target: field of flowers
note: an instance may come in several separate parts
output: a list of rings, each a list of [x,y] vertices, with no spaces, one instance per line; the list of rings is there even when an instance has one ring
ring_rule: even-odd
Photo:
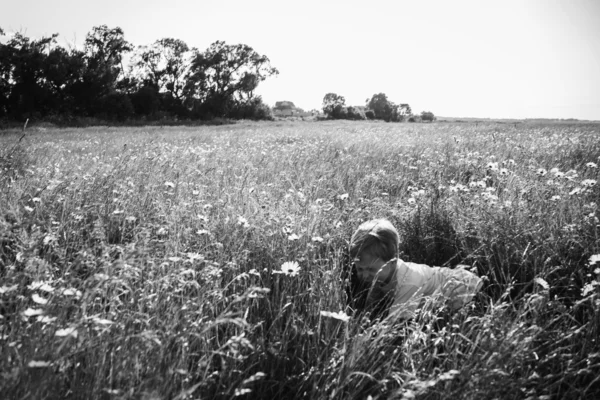
[[[38,129],[0,133],[0,392],[5,399],[210,399],[215,398],[404,399],[550,399],[600,398],[600,245],[599,203],[600,124],[466,123],[400,124],[337,121],[246,123],[214,127]],[[389,218],[400,230],[402,259],[449,267],[467,263],[487,279],[480,301],[439,322],[434,311],[425,310],[409,324],[370,324],[353,317],[346,307],[347,249],[350,235],[362,221],[379,217]]]

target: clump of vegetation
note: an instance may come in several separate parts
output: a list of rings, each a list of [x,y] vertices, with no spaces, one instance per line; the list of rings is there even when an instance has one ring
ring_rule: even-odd
[[[421,120],[425,122],[425,121],[432,122],[435,120],[435,116],[432,112],[428,111],[423,111],[421,114]]]
[[[271,65],[269,59],[246,44],[229,44],[218,40],[203,51],[189,47],[182,39],[162,38],[147,46],[135,46],[126,40],[122,28],[103,25],[94,27],[86,36],[83,48],[66,49],[57,43],[57,34],[33,40],[21,33],[8,35],[0,28],[0,37],[6,37],[0,44],[0,70],[2,77],[0,84],[0,120],[13,121],[49,121],[62,125],[73,126],[107,122],[120,124],[152,121],[185,122],[223,118],[236,119],[272,119],[270,110],[254,92],[261,82],[279,72]],[[125,66],[124,59],[130,59],[129,64]]]
[[[578,124],[432,124],[414,125],[326,122],[317,125],[285,122],[269,125],[250,122],[222,127],[172,128],[98,128],[33,131],[21,150],[27,166],[0,191],[0,391],[7,398],[308,398],[312,399],[385,398],[598,398],[600,369],[600,257],[598,197],[599,125]],[[391,219],[403,237],[401,250],[406,260],[451,266],[467,263],[488,281],[478,301],[452,315],[426,308],[411,322],[396,325],[372,324],[354,317],[346,306],[347,244],[354,229],[365,220],[380,217]],[[0,138],[2,149],[18,141],[17,133]]]
[[[371,99],[367,99],[366,106],[346,106],[344,97],[333,93],[327,93],[323,100],[323,113],[330,119],[365,120],[382,120],[388,122],[399,122],[404,121],[407,117],[412,118],[412,111],[409,104],[395,104],[389,101],[387,97],[384,93],[375,94]]]

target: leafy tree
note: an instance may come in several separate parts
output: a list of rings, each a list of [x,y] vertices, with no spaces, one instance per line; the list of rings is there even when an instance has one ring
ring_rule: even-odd
[[[17,32],[4,44],[0,44],[0,92],[3,98],[2,112],[11,114],[15,118],[22,118],[45,114],[51,109],[51,104],[48,100],[51,96],[51,91],[45,78],[44,71],[50,48],[55,44],[57,35],[55,34],[50,37],[43,37],[37,40],[32,40]]]
[[[390,101],[384,93],[380,93],[372,96],[372,98],[367,100],[367,108],[372,110],[375,119],[381,119],[387,122],[399,122],[403,120],[412,113],[410,106],[407,104],[403,104],[397,105]]]
[[[141,80],[147,84],[157,87],[160,92],[169,92],[174,99],[182,100],[191,62],[191,53],[187,44],[182,40],[170,38],[163,38],[155,42],[150,46],[139,48],[140,51],[136,58],[135,66],[139,68],[141,73]]]
[[[428,111],[423,111],[421,114],[421,120],[423,121],[427,121],[432,122],[435,120],[435,116],[432,112]]]
[[[323,99],[323,104],[322,108],[324,113],[330,118],[339,119],[343,118],[347,114],[347,110],[345,110],[345,97],[341,96],[334,93],[327,93]]]
[[[289,101],[278,101],[275,103],[274,110],[277,110],[282,111],[287,110],[294,110],[297,108],[296,107],[293,102]]]
[[[62,114],[88,115],[117,120],[125,120],[134,114],[155,117],[166,114],[189,117],[193,109],[200,117],[229,116],[236,118],[271,118],[270,110],[254,92],[261,81],[278,73],[267,57],[259,54],[247,45],[228,45],[223,42],[215,42],[203,53],[189,47],[183,41],[169,38],[160,39],[148,48],[141,49],[137,63],[139,74],[124,75],[123,60],[125,53],[132,51],[132,45],[126,41],[122,30],[101,25],[93,28],[85,38],[83,50],[65,49],[56,44],[56,35],[32,40],[19,33],[6,37],[0,27],[3,40],[0,44],[0,117],[8,115],[13,118]]]
[[[74,87],[74,93],[78,100],[90,114],[94,114],[94,109],[99,106],[98,102],[101,98],[108,95],[117,89],[117,82],[119,77],[123,71],[122,61],[124,53],[132,51],[132,45],[124,39],[124,34],[122,29],[118,27],[110,29],[105,25],[101,25],[93,28],[87,35],[84,44],[84,57],[86,64],[85,71],[80,82]]]
[[[122,29],[118,27],[110,29],[105,25],[92,27],[92,31],[87,34],[84,44],[84,49],[88,62],[88,68],[92,70],[110,69],[113,74],[118,74],[123,71],[122,64],[122,59],[124,54],[133,50],[132,45],[124,39],[124,33]]]
[[[195,108],[198,113],[207,115],[227,117],[233,108],[252,103],[255,97],[254,92],[260,82],[271,76],[279,74],[277,69],[272,67],[268,58],[259,54],[246,44],[229,45],[222,41],[216,41],[203,53],[197,52],[193,58],[185,90],[187,97],[188,106]]]
[[[376,119],[381,119],[387,121],[391,121],[394,113],[394,105],[388,100],[387,96],[383,93],[379,93],[372,96],[372,97],[367,103],[367,108],[373,111]]]
[[[149,85],[144,85],[135,92],[130,95],[132,105],[136,114],[144,116],[153,116],[161,109],[161,100],[160,95],[156,87]]]
[[[43,74],[49,87],[52,92],[53,102],[53,112],[57,112],[63,114],[70,114],[76,111],[77,107],[77,103],[74,98],[73,87],[79,83],[85,70],[85,63],[82,52],[75,50],[68,51],[61,47],[55,47],[49,53],[43,68]]]
[[[405,116],[409,116],[412,115],[412,110],[410,106],[411,105],[404,103],[406,104],[400,104],[399,107],[400,113]]]
[[[250,101],[240,105],[231,111],[230,117],[235,118],[243,119],[264,120],[272,120],[273,118],[272,112],[269,106],[263,103],[261,96],[256,96]]]
[[[134,114],[134,108],[128,95],[124,93],[112,92],[99,99],[98,110],[100,116],[108,120],[125,121]]]
[[[361,107],[360,107],[351,106],[347,107],[347,119],[356,120],[366,120],[367,118],[365,112]]]
[[[8,112],[8,98],[10,94],[11,85],[10,80],[11,73],[12,67],[7,56],[9,53],[8,49],[0,42],[0,117],[5,116]],[[0,26],[0,36],[4,36],[5,34],[4,30]]]

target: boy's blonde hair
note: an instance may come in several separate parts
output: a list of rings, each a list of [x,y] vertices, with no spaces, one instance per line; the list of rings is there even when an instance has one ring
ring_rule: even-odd
[[[396,257],[398,253],[399,240],[399,236],[398,232],[391,222],[385,219],[374,219],[361,224],[352,236],[350,247],[350,254],[353,259],[363,252],[380,258],[384,261],[388,261]]]

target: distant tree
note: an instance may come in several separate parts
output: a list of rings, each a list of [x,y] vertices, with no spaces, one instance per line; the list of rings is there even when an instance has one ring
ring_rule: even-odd
[[[263,103],[261,96],[256,96],[251,100],[234,108],[231,112],[230,115],[231,118],[241,119],[264,120],[272,120],[273,118],[272,112],[269,106]]]
[[[138,48],[138,51],[134,58],[134,66],[139,69],[140,75],[139,80],[147,84],[153,85],[158,88],[159,92],[167,92],[171,94],[174,99],[183,100],[185,86],[191,64],[191,59],[192,53],[186,43],[182,40],[170,38],[163,38],[153,43],[152,45]]]
[[[20,119],[37,115],[45,115],[52,109],[52,92],[44,73],[49,51],[56,42],[56,34],[36,40],[31,40],[20,33],[16,33],[4,44],[0,44],[0,92],[2,96],[0,112],[9,114],[14,118]]]
[[[134,108],[128,95],[124,93],[120,93],[115,91],[103,96],[99,100],[96,114],[105,119],[108,120],[124,121],[131,117],[134,113]]]
[[[8,111],[8,97],[10,93],[11,84],[9,83],[11,66],[7,61],[4,54],[4,45],[0,42],[0,118],[6,115]],[[4,30],[0,26],[0,36],[4,36],[5,34]]]
[[[412,115],[412,110],[410,106],[411,105],[404,103],[406,104],[400,104],[399,106],[399,110],[400,114],[404,117],[408,117],[408,116]]]
[[[432,112],[428,111],[423,111],[421,114],[421,120],[425,122],[428,121],[428,122],[432,122],[435,120],[435,116]]]
[[[258,54],[253,48],[245,44],[229,45],[222,41],[216,41],[203,53],[197,52],[192,60],[185,90],[187,96],[186,103],[198,113],[208,116],[214,116],[227,117],[233,109],[252,103],[255,98],[254,92],[260,82],[271,76],[278,74],[278,70],[270,65],[270,61],[266,56]]]
[[[157,88],[151,85],[145,85],[130,95],[131,103],[136,114],[147,117],[156,115],[161,107],[161,99]]]
[[[81,82],[75,86],[74,90],[78,103],[82,105],[89,114],[94,114],[101,98],[117,90],[117,83],[120,76],[123,72],[122,60],[125,53],[130,52],[133,48],[131,44],[125,40],[123,30],[118,27],[110,29],[104,25],[94,27],[87,35],[84,44],[84,51],[83,55],[86,63],[86,67]]]
[[[277,110],[283,111],[284,110],[294,110],[297,108],[296,107],[293,102],[289,101],[277,101],[275,104],[274,109]]]
[[[383,93],[372,95],[372,99],[367,99],[367,107],[374,117],[374,119],[381,119],[387,122],[399,122],[405,120],[406,117],[410,116],[412,112],[410,106],[407,104],[400,104],[398,105],[388,100],[387,96]],[[367,116],[370,117],[371,113]]]
[[[92,27],[92,31],[87,34],[84,44],[84,49],[88,62],[88,68],[91,70],[110,69],[113,74],[118,74],[123,71],[122,64],[123,54],[133,50],[133,46],[124,39],[124,33],[122,29],[118,27],[110,29],[105,25]]]
[[[365,112],[362,108],[353,106],[349,106],[348,108],[347,106],[347,119],[354,120],[366,120],[367,118]]]
[[[389,101],[387,97],[383,92],[378,94],[374,94],[371,99],[367,103],[367,108],[373,111],[376,119],[381,119],[387,121],[391,121],[394,113],[394,104]]]
[[[327,93],[323,99],[323,104],[322,108],[324,113],[330,118],[338,119],[343,118],[347,115],[347,111],[345,108],[345,97],[341,96],[334,93]]]
[[[74,94],[73,88],[79,83],[85,70],[85,63],[82,52],[75,49],[67,50],[62,47],[55,47],[49,53],[43,68],[44,77],[52,92],[53,112],[60,114],[76,114],[78,107]]]

